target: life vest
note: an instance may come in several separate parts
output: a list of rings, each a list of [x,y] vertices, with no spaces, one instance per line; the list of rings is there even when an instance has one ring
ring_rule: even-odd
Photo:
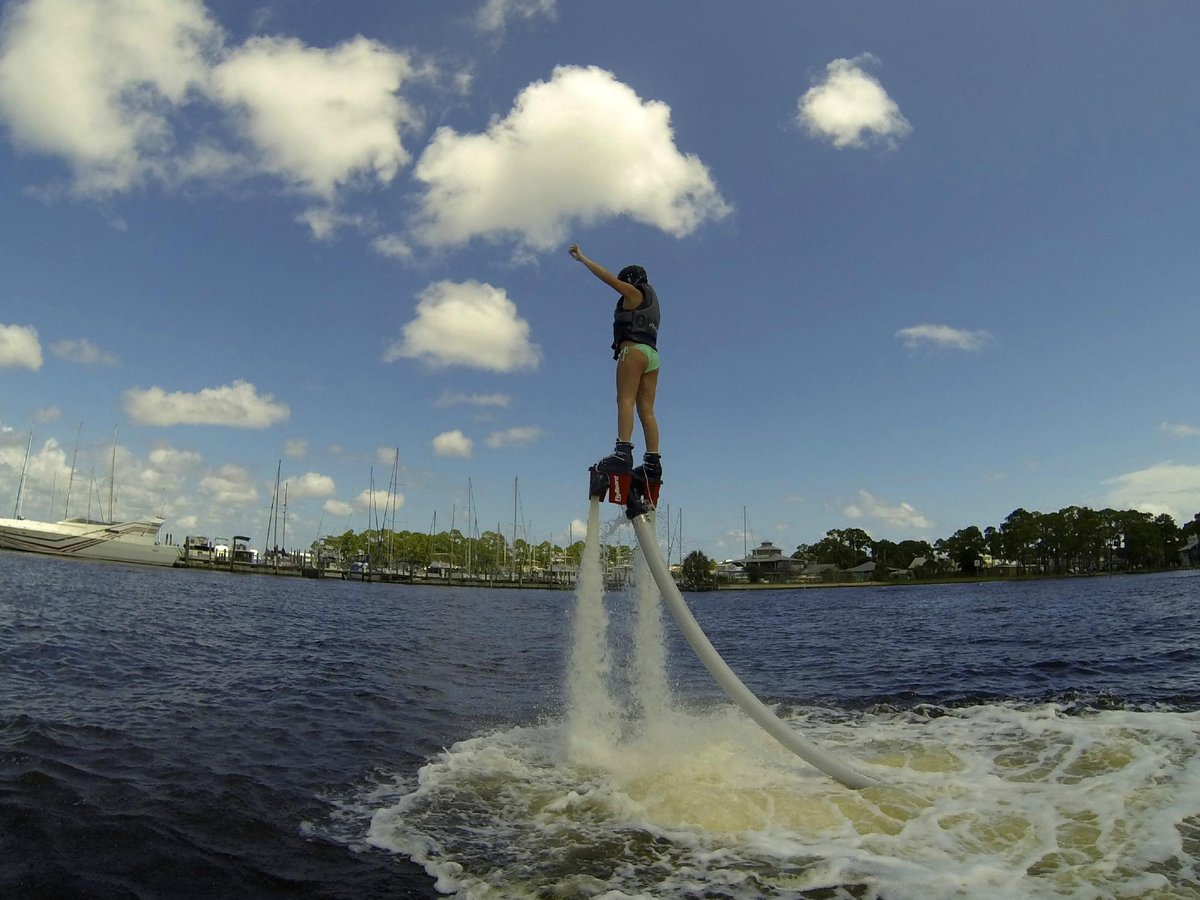
[[[639,287],[643,295],[643,302],[635,309],[626,309],[623,304],[624,300],[623,296],[618,299],[614,315],[612,348],[614,352],[614,359],[618,359],[620,345],[626,341],[645,344],[655,349],[660,318],[660,307],[655,290],[649,283],[642,283]]]

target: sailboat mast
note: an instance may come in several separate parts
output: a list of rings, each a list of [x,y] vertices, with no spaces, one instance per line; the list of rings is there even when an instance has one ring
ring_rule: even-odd
[[[64,510],[64,519],[69,518],[69,507],[77,459],[79,440],[81,435],[82,423],[77,428],[77,436],[73,453],[72,465],[66,495]]]
[[[279,493],[279,482],[281,470],[281,459],[277,464],[277,476],[271,502],[264,540],[264,558],[268,554],[271,549],[271,544],[272,526],[275,525],[276,529],[276,539],[278,535],[276,521],[277,508]]]
[[[21,507],[22,493],[26,478],[27,467],[34,435],[34,430],[32,424],[30,434],[20,476],[14,509],[14,518],[21,519]]]
[[[110,472],[109,510],[108,519],[110,523],[115,523],[114,506],[115,482],[115,463],[117,447],[117,430],[118,426],[114,426],[114,434],[111,461]]]

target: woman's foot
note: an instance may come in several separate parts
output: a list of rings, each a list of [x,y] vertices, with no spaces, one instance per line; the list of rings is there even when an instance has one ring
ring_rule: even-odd
[[[602,473],[623,475],[632,473],[633,465],[632,451],[633,447],[632,443],[618,441],[612,454],[600,460],[595,466],[596,470]]]

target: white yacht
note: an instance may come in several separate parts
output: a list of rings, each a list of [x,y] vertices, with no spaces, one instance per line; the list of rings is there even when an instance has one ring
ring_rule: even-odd
[[[178,546],[159,543],[158,534],[166,519],[154,516],[132,521],[118,522],[99,521],[86,518],[68,518],[55,523],[22,518],[0,518],[0,548],[71,557],[165,566],[181,565],[182,549]]]

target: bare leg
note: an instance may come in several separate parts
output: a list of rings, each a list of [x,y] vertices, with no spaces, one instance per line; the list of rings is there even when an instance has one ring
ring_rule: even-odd
[[[641,391],[640,387],[648,361],[644,353],[629,346],[621,355],[616,368],[617,410],[617,440],[624,442],[631,442],[633,429],[635,404],[639,401]],[[655,441],[657,446],[657,426],[655,426]]]
[[[636,395],[636,409],[641,422],[645,440],[645,451],[649,453],[659,453],[659,430],[654,410],[656,392],[659,370],[655,371],[643,374],[640,380]]]

